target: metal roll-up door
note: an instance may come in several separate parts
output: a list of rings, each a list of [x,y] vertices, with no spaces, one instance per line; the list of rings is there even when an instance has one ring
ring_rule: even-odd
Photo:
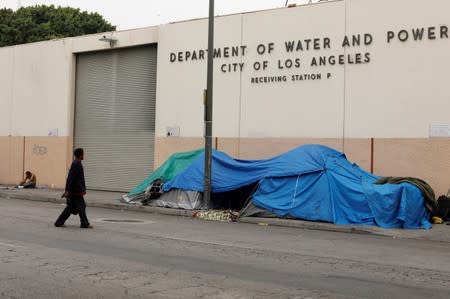
[[[153,169],[154,155],[155,129],[156,85],[157,51],[156,45],[80,54],[77,55],[76,86],[75,119],[74,147],[82,147],[85,151],[84,168],[87,188],[96,190],[129,191],[149,175]]]

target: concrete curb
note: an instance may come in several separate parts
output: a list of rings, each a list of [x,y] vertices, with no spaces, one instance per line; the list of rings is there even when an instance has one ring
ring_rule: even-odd
[[[183,210],[166,208],[146,206],[131,205],[116,203],[118,204],[110,203],[98,203],[92,202],[87,205],[90,207],[106,208],[110,209],[134,211],[148,213],[152,213],[168,215],[173,216],[179,216],[192,217],[195,211],[187,210]]]
[[[125,210],[141,212],[148,213],[155,213],[174,216],[181,216],[192,217],[196,211],[175,209],[156,207],[135,205],[131,205],[117,202],[118,203],[107,203],[91,201],[87,201],[86,204],[89,207],[105,208],[109,209],[120,210]],[[13,195],[8,192],[0,192],[0,197],[8,199],[25,200],[45,202],[55,203],[59,204],[63,204],[67,201],[58,197],[52,197],[40,195],[23,193],[21,194],[13,194]]]
[[[336,225],[327,223],[306,221],[290,219],[270,218],[248,217],[240,217],[239,222],[256,224],[264,226],[269,225],[288,227],[299,228],[304,229],[325,231],[336,232],[348,233],[369,234],[376,234],[378,233],[369,228],[363,227],[348,226],[340,225]]]
[[[0,190],[0,197],[8,199],[28,200],[33,201],[49,202],[60,203],[65,203],[65,200],[61,199],[57,197],[51,197],[33,194],[26,194],[28,193],[20,194],[14,194],[12,195],[7,192],[1,192]]]

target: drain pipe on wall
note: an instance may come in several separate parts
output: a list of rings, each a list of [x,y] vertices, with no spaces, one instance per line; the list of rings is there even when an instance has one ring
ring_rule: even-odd
[[[24,135],[23,138],[23,155],[22,159],[23,157],[22,166],[22,179],[24,179],[25,166],[25,153],[26,139],[25,141],[26,137]]]
[[[370,171],[373,175],[374,171],[374,139],[372,136],[371,141],[371,156]]]

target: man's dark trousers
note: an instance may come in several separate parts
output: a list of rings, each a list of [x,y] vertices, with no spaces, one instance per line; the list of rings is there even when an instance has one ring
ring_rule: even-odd
[[[56,221],[54,226],[62,226],[65,222],[70,216],[72,214],[76,215],[78,213],[80,220],[80,227],[87,227],[90,225],[86,214],[86,206],[85,201],[83,196],[79,195],[69,195],[67,198],[67,205],[66,207]]]

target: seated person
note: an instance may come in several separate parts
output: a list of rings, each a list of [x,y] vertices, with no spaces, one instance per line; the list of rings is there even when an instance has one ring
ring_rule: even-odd
[[[36,175],[30,172],[31,171],[26,171],[25,174],[26,175],[24,179],[25,180],[22,180],[18,186],[18,187],[22,186],[24,188],[35,188],[36,186]]]

